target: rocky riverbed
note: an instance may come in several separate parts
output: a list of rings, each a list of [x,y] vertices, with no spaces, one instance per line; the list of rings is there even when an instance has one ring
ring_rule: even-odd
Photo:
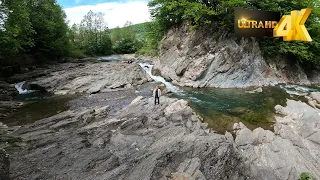
[[[140,67],[138,64],[131,64],[112,62],[107,63],[93,63],[71,64],[68,69],[62,68],[59,70],[50,73],[45,76],[37,78],[33,80],[27,82],[24,87],[28,89],[44,89],[49,92],[57,94],[64,94],[87,93],[92,94],[106,91],[110,89],[123,88],[129,88],[133,86],[140,85],[148,81],[148,78],[146,74]],[[61,64],[60,67],[68,66],[68,64]]]
[[[89,107],[82,107],[76,102],[73,109],[23,127],[1,138],[15,145],[7,149],[10,159],[10,177],[16,179],[154,179],[297,179],[302,172],[310,172],[315,178],[320,178],[319,169],[319,136],[320,110],[298,101],[288,100],[286,107],[276,106],[276,110],[280,114],[276,118],[275,133],[261,128],[251,131],[242,124],[235,124],[236,135],[235,139],[228,131],[225,135],[214,134],[201,120],[188,105],[187,101],[163,97],[161,105],[153,106],[153,99],[139,96],[132,101],[129,105],[113,114],[109,114],[112,103],[106,106],[96,105]]]
[[[320,179],[319,139],[320,109],[320,92],[314,92],[305,97],[307,102],[288,100],[286,105],[275,107],[276,113],[274,131],[266,130],[259,128],[251,130],[241,123],[236,123],[233,127],[234,131],[223,134],[218,134],[209,129],[207,124],[190,107],[187,101],[162,96],[160,105],[153,105],[153,98],[138,96],[135,91],[134,87],[147,82],[151,79],[138,65],[112,62],[106,63],[68,63],[57,66],[43,75],[27,81],[24,87],[40,89],[58,94],[84,93],[83,95],[71,101],[69,110],[60,113],[51,117],[18,127],[8,127],[1,124],[1,139],[0,144],[6,151],[0,151],[0,175],[1,179],[38,179],[199,179],[298,179],[301,173],[307,172]],[[12,85],[3,83],[6,89],[13,89]],[[6,105],[12,99],[5,99]],[[2,91],[6,94],[11,91]]]
[[[21,138],[17,143],[18,148],[11,148],[7,151],[10,155],[10,171],[12,179],[145,179],[165,179],[169,178],[178,179],[185,178],[208,179],[243,179],[248,176],[241,169],[241,162],[232,144],[226,136],[215,134],[206,129],[206,124],[201,123],[198,117],[187,104],[184,100],[173,99],[162,97],[162,105],[154,106],[153,99],[137,97],[130,105],[113,115],[108,115],[110,106],[102,106],[87,108],[79,108],[61,113],[53,117],[41,120],[35,123],[21,128],[10,135],[16,139]]]

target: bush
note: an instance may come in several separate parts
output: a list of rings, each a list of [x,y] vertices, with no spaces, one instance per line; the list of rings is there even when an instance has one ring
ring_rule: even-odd
[[[304,172],[302,174],[301,172],[300,178],[297,180],[316,180],[310,173]]]
[[[136,52],[137,57],[138,56],[141,55],[152,56],[153,57],[158,55],[158,54],[157,50],[149,48],[145,48],[145,47],[141,49]]]

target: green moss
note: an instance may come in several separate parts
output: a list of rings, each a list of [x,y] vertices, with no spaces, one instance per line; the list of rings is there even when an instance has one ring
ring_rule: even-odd
[[[242,116],[241,114],[241,119],[242,119],[247,122],[252,123],[265,122],[267,121],[267,117],[264,114],[256,112],[250,110],[246,111]]]
[[[297,180],[316,180],[310,173],[304,172],[300,174],[300,178]]]
[[[22,138],[18,137],[8,136],[1,136],[0,139],[0,143],[2,144],[0,148],[5,149],[7,149],[15,147],[21,147],[17,144],[20,143],[22,142]]]
[[[144,55],[148,56],[152,56],[153,57],[158,55],[158,54],[157,50],[156,50],[149,48],[144,47],[144,48],[141,49],[136,52],[135,56]]]

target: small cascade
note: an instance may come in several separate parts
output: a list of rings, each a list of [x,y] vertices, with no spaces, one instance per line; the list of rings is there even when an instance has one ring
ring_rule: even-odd
[[[33,92],[35,91],[31,90],[23,89],[23,85],[25,84],[25,81],[21,82],[20,82],[15,85],[15,88],[18,90],[19,94],[28,94]]]
[[[301,96],[305,96],[311,93],[311,92],[315,92],[320,90],[318,89],[313,88],[297,85],[280,85],[280,88],[284,89],[288,94],[292,95]]]
[[[139,65],[145,70],[148,75],[150,75],[151,78],[157,82],[161,82],[162,83],[170,90],[174,93],[181,95],[182,95],[182,90],[179,89],[179,88],[168,82],[162,77],[160,76],[156,76],[152,75],[152,71],[153,65],[152,65],[145,63],[140,63]]]

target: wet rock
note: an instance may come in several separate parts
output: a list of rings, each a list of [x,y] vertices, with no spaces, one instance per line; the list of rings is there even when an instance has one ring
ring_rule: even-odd
[[[259,93],[263,92],[263,89],[260,87],[251,91],[246,91],[246,92],[251,94],[255,93]]]
[[[0,101],[9,101],[13,100],[14,96],[18,95],[18,91],[15,89],[14,85],[11,85],[3,81],[0,81]]]
[[[0,120],[5,118],[17,109],[23,106],[24,104],[25,103],[14,101],[0,101]]]

